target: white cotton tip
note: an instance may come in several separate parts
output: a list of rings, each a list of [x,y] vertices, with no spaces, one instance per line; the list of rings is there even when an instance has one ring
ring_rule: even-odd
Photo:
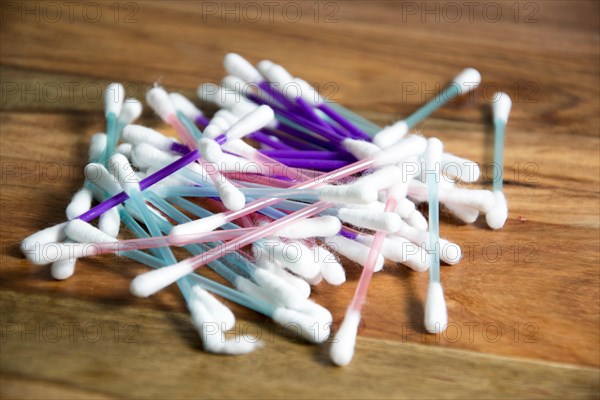
[[[111,196],[121,192],[122,189],[117,180],[102,164],[96,163],[91,163],[85,166],[84,172],[85,178],[96,185],[101,189],[106,192]]]
[[[170,236],[186,235],[191,234],[211,232],[228,222],[224,214],[225,213],[217,213],[205,218],[200,219],[192,221],[187,223],[181,224],[174,226],[170,233]]]
[[[204,350],[211,353],[217,354],[238,355],[247,354],[263,346],[261,341],[251,336],[244,335],[240,337],[230,339],[226,339],[220,326],[212,311],[200,299],[193,299],[188,304],[192,321],[202,340]]]
[[[248,172],[253,170],[257,171],[259,170],[256,164],[252,161],[245,158],[240,157],[230,154],[224,153],[222,157],[217,164],[218,170],[221,172]]]
[[[43,243],[35,246],[31,246],[24,254],[29,262],[36,265],[46,265],[65,260],[72,260],[79,258],[83,255],[83,250],[80,245],[67,241],[66,243],[56,242]],[[88,247],[88,255],[95,249]]]
[[[296,289],[295,287],[288,283],[282,278],[264,269],[257,268],[253,274],[253,278],[259,286],[273,298],[287,308],[294,308],[302,303],[306,300]]]
[[[51,266],[51,275],[54,279],[59,280],[65,280],[69,278],[73,275],[75,270],[76,258],[72,258],[70,259],[62,260],[54,262]]]
[[[93,162],[97,160],[104,154],[106,147],[107,142],[107,138],[106,134],[102,133],[97,133],[91,137],[88,155],[88,161]]]
[[[168,94],[162,87],[156,86],[149,90],[146,95],[146,101],[149,105],[159,116],[163,121],[168,123],[169,116],[176,114],[176,110],[173,104],[170,99]]]
[[[141,170],[146,170],[155,166],[162,167],[174,161],[177,157],[174,156],[146,143],[141,143],[133,146],[130,156],[132,163]]]
[[[269,82],[276,84],[280,91],[283,87],[283,86],[293,81],[293,77],[283,66],[276,64],[272,64],[269,68],[264,70],[263,74]]]
[[[258,106],[253,103],[245,101],[237,104],[234,104],[225,111],[228,111],[236,117],[235,121],[230,122],[235,123],[240,118],[255,110]],[[273,121],[267,126],[272,127],[276,125],[276,121]]]
[[[346,281],[346,277],[345,270],[338,260],[336,256],[324,247],[317,247],[316,250],[318,257],[320,261],[321,270],[321,274],[324,280],[330,284],[337,286],[342,284]]]
[[[213,119],[217,117],[224,120],[225,124],[225,129],[227,129],[232,125],[238,122],[240,118],[244,116],[258,108],[259,106],[255,105],[250,111],[245,107],[243,106],[239,108],[237,106],[232,108],[231,110],[225,109],[220,109],[214,114]],[[236,114],[236,110],[244,114],[238,115]]]
[[[124,155],[124,156],[128,158],[131,156],[131,152],[134,146],[129,143],[121,143],[121,144],[117,146],[116,151],[117,152]]]
[[[441,172],[446,176],[453,178],[459,179],[464,182],[475,182],[479,179],[480,173],[480,167],[473,161],[456,156],[448,153],[443,153],[441,160]]]
[[[174,283],[179,279],[194,271],[194,269],[187,259],[175,264],[159,268],[142,274],[133,279],[130,285],[130,291],[134,296],[142,298],[148,297]]]
[[[225,91],[230,91],[238,93],[244,95],[248,92],[245,91],[250,87],[250,83],[246,83],[243,79],[233,75],[226,75],[221,81],[221,85]]]
[[[29,236],[22,241],[20,247],[22,253],[28,258],[29,253],[37,247],[43,246],[49,243],[54,243],[62,241],[66,237],[65,228],[69,222],[63,222],[63,223],[52,226],[39,231]]]
[[[104,94],[104,101],[105,115],[107,116],[112,113],[116,117],[120,114],[122,107],[124,99],[125,91],[124,87],[119,83],[111,83],[106,87]]]
[[[266,256],[263,256],[256,261],[256,266],[260,268],[268,271],[275,274],[285,280],[289,284],[295,287],[298,293],[301,294],[304,299],[307,299],[310,295],[311,291],[311,287],[305,280],[298,277],[292,274],[279,265],[274,263],[270,262]],[[253,247],[253,251],[257,248]],[[260,252],[260,248],[257,250]]]
[[[458,188],[456,189],[440,191],[439,199],[442,204],[452,204],[464,207],[474,208],[484,213],[487,213],[493,209],[496,199],[492,191],[473,189],[475,190],[463,189]]]
[[[141,102],[136,99],[132,98],[127,98],[124,102],[123,106],[117,120],[121,125],[127,125],[132,123],[140,117],[142,113],[143,109]]]
[[[133,145],[137,145],[142,143],[146,143],[154,147],[164,151],[170,151],[172,146],[173,140],[152,129],[138,125],[127,125],[123,130],[123,139]]]
[[[219,325],[219,326],[223,331],[227,331],[233,328],[235,324],[235,317],[232,311],[226,306],[211,294],[197,285],[192,286],[193,293],[197,297]]]
[[[115,237],[107,234],[88,223],[78,219],[76,219],[69,222],[65,228],[65,232],[68,238],[76,242],[83,243],[99,243],[112,242],[116,241]]]
[[[238,54],[234,53],[229,53],[224,57],[224,61],[223,63],[226,70],[229,74],[236,76],[240,78],[244,81],[250,83],[257,83],[262,81],[263,79],[260,72],[250,63],[244,58]]]
[[[173,93],[169,93],[169,98],[175,109],[179,111],[185,115],[190,121],[194,122],[198,118],[203,116],[202,111],[197,107],[186,97],[179,93],[171,92]]]
[[[456,206],[477,209],[485,214],[493,208],[495,201],[494,194],[488,190],[470,189],[456,188],[450,189],[440,188],[439,195],[439,201],[447,206],[449,204]],[[412,180],[409,184],[408,196],[418,202],[422,202],[427,201],[427,196],[428,192],[427,185],[422,182]]]
[[[403,181],[403,173],[401,169],[396,166],[392,165],[390,166],[385,166],[376,170],[376,171],[362,176],[351,184],[360,185],[364,187],[368,187],[373,190],[379,191],[390,188],[393,186],[397,186],[397,190],[407,185]],[[405,197],[405,193],[400,193],[399,198]],[[406,191],[406,188],[401,190]]]
[[[439,139],[435,138],[429,138],[427,141],[427,146],[425,154],[425,163],[427,172],[436,170],[436,176],[439,176],[441,165],[441,159],[443,152],[443,144]],[[437,181],[436,184],[440,184]]]
[[[434,334],[443,332],[446,329],[448,320],[447,315],[447,309],[442,287],[439,282],[431,282],[429,285],[425,307],[425,327],[428,332]]]
[[[319,325],[315,327],[318,332],[317,334],[320,336],[329,336],[331,324],[333,320],[332,315],[329,310],[311,300],[306,300],[301,304],[295,308],[295,310],[303,313],[314,318]]]
[[[212,103],[220,107],[231,109],[237,106],[244,107],[249,111],[253,110],[257,106],[239,93],[223,90],[218,86],[214,84],[203,84],[198,87],[197,93],[200,99],[207,102]]]
[[[98,228],[103,232],[112,237],[116,237],[118,235],[120,227],[120,216],[117,207],[113,207],[105,212],[99,217]]]
[[[300,239],[314,237],[323,237],[335,235],[341,230],[341,222],[337,217],[331,216],[323,216],[321,217],[316,217],[304,219],[293,223],[285,228],[278,231],[275,235],[277,236],[295,239]]]
[[[474,208],[458,206],[450,203],[447,203],[444,205],[451,214],[460,220],[468,224],[474,223],[477,219],[479,215],[480,211]]]
[[[228,152],[236,155],[250,160],[254,158],[257,154],[258,150],[247,143],[240,139],[227,141],[223,146],[224,150]],[[260,167],[255,162],[251,162],[253,166],[251,170],[255,170]]]
[[[500,92],[496,94],[492,103],[492,110],[494,119],[499,120],[506,124],[508,120],[512,105],[512,102],[509,95],[503,92]]]
[[[246,202],[245,195],[236,187],[230,182],[223,177],[221,177],[219,181],[215,185],[219,195],[221,201],[225,207],[229,210],[236,211],[240,210],[244,207]]]
[[[215,104],[220,106],[220,87],[213,83],[202,83],[197,89],[197,97],[206,102]]]
[[[319,189],[319,199],[323,201],[328,201],[336,203],[363,204],[368,204],[377,201],[378,192],[369,188],[358,185],[328,185]]]
[[[349,138],[342,141],[342,146],[358,160],[362,160],[366,158],[371,157],[381,152],[381,148],[374,144],[363,140],[351,139]]]
[[[74,194],[69,204],[66,209],[66,215],[69,220],[76,218],[90,209],[93,198],[93,194],[88,188],[84,187]]]
[[[248,295],[249,296],[271,304],[277,303],[277,301],[265,290],[252,281],[248,279],[238,275],[235,280],[234,285],[239,291]]]
[[[391,125],[384,128],[376,134],[373,138],[373,143],[382,149],[384,149],[391,145],[395,144],[404,138],[408,132],[409,128],[405,121],[399,121]]]
[[[440,260],[450,265],[453,265],[459,262],[462,257],[462,252],[459,245],[442,238],[439,238],[440,254]],[[420,230],[405,223],[402,223],[396,234],[401,237],[407,239],[416,244],[425,248],[429,242],[429,233],[423,230]]]
[[[110,157],[108,164],[111,171],[112,171],[123,190],[128,193],[140,190],[139,179],[129,161],[126,157],[121,154],[117,153]]]
[[[481,80],[481,74],[476,69],[472,68],[466,68],[458,75],[453,79],[452,84],[458,85],[460,90],[459,95],[463,95],[476,88],[480,84]]]
[[[507,219],[508,215],[508,207],[506,199],[502,191],[495,191],[493,192],[495,200],[494,206],[486,214],[486,221],[489,227],[493,229],[499,229],[503,227]]]
[[[321,272],[319,271],[314,277],[308,278],[304,278],[310,285],[315,286],[319,285],[323,280],[323,276]]]
[[[338,366],[347,366],[353,358],[358,330],[361,318],[360,312],[354,310],[348,309],[341,326],[335,336],[330,349],[330,359]]]
[[[405,220],[409,218],[416,210],[416,205],[411,201],[405,198],[400,198],[402,199],[398,199],[398,200],[395,211]]]
[[[264,59],[266,60],[261,60],[261,61],[257,63],[256,67],[260,74],[264,77],[267,70],[271,68],[274,64],[275,65],[271,60],[268,60]]]
[[[392,164],[396,164],[404,160],[409,159],[422,154],[425,152],[427,145],[427,140],[421,136],[413,135],[409,135],[397,143],[383,148],[383,151],[376,156],[376,164],[380,166]]]
[[[229,111],[230,110],[222,109],[215,113],[210,122],[203,132],[203,137],[211,139],[215,139],[229,129],[234,123],[238,122],[239,118]]]
[[[338,218],[342,221],[358,227],[379,231],[383,231],[389,233],[393,233],[400,229],[402,222],[400,216],[394,213],[358,209],[340,208],[337,214]]]
[[[285,243],[275,238],[270,238],[255,242],[255,246],[259,247],[264,257],[270,256],[269,260],[273,260],[282,266],[295,274],[307,279],[313,278],[319,274],[320,270],[320,265],[315,262],[312,250],[300,241],[292,240]]]
[[[405,220],[411,226],[416,228],[420,230],[427,230],[428,228],[428,222],[426,218],[422,215],[420,211],[416,210]]]
[[[357,263],[363,266],[366,264],[370,248],[358,242],[339,235],[335,235],[325,239],[325,244],[329,246],[332,250]],[[384,264],[384,257],[379,253],[374,270],[376,272],[381,271]]]
[[[203,138],[198,142],[200,152],[203,158],[207,161],[213,163],[218,162],[221,158],[223,154],[222,150],[219,144],[212,139]]]
[[[262,105],[244,116],[227,130],[227,136],[228,140],[233,140],[240,139],[247,135],[264,127],[272,121],[275,117],[273,110],[268,106]]]
[[[217,354],[236,355],[242,355],[251,353],[258,349],[263,347],[263,343],[257,338],[251,335],[246,335],[244,334],[240,337],[236,338],[211,340],[204,343],[204,349],[209,352]]]
[[[319,94],[317,90],[304,80],[296,77],[293,81],[299,88],[302,99],[306,101],[309,105],[317,106],[320,104],[324,103],[325,99]]]
[[[323,324],[319,319],[301,312],[281,307],[279,307],[273,313],[272,318],[275,322],[292,332],[296,333],[301,337],[306,340],[313,343],[323,343],[329,336],[329,324]]]
[[[215,123],[211,120],[211,123],[205,128],[203,132],[203,138],[214,139],[216,138],[225,132],[225,129]]]

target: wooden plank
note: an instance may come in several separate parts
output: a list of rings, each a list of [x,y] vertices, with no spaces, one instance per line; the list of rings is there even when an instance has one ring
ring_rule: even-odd
[[[293,340],[294,335],[261,323],[239,322],[236,331],[261,335],[267,347],[244,357],[227,357],[204,354],[199,348],[199,340],[185,313],[169,312],[116,304],[110,301],[87,301],[7,290],[2,292],[2,333],[3,347],[2,366],[9,388],[20,384],[28,388],[66,386],[72,388],[65,394],[82,394],[86,397],[128,397],[147,398],[168,397],[271,398],[478,398],[492,396],[496,398],[594,398],[598,390],[598,370],[572,366],[534,362],[390,341],[359,338],[357,345],[357,359],[347,368],[335,368],[328,363],[324,347],[308,346]],[[33,380],[33,385],[23,385],[24,380]],[[10,394],[3,383],[2,390]]]

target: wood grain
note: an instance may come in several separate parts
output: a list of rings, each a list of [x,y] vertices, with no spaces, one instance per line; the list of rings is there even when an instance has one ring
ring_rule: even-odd
[[[537,5],[536,22],[514,22],[510,3],[497,3],[505,15],[495,24],[476,12],[473,23],[465,16],[456,23],[448,22],[448,14],[414,15],[408,13],[411,2],[336,2],[335,23],[315,22],[313,2],[298,2],[305,16],[295,23],[277,13],[272,21],[221,21],[221,15],[207,15],[200,2],[137,1],[137,22],[125,23],[123,13],[115,23],[111,3],[102,4],[103,17],[95,23],[76,13],[74,21],[31,21],[2,4],[0,150],[2,173],[0,204],[2,351],[2,398],[190,397],[290,397],[310,397],[379,398],[450,397],[471,398],[598,397],[600,356],[599,338],[600,158],[598,2],[519,2],[521,13],[529,3]],[[506,139],[505,188],[511,211],[505,228],[495,233],[486,229],[483,221],[467,227],[445,218],[441,234],[463,246],[464,260],[442,271],[452,325],[445,336],[424,335],[421,328],[427,277],[390,263],[373,279],[354,363],[346,370],[335,369],[326,362],[325,347],[304,346],[278,330],[263,317],[234,306],[241,325],[277,332],[264,349],[247,357],[233,359],[202,354],[177,290],[171,288],[148,300],[133,299],[128,292],[128,281],[144,268],[124,260],[105,257],[78,262],[78,273],[67,282],[52,281],[47,268],[28,265],[19,255],[18,242],[33,231],[63,220],[66,202],[80,185],[89,136],[103,129],[102,102],[95,90],[114,80],[125,82],[130,95],[140,98],[155,81],[191,96],[199,82],[218,82],[224,74],[220,61],[227,51],[239,51],[254,62],[266,57],[284,64],[291,71],[334,92],[334,99],[383,125],[412,112],[460,69],[471,64],[481,70],[485,82],[473,98],[450,103],[418,127],[424,135],[441,137],[448,150],[486,165],[491,157],[488,99],[497,87],[508,92],[515,100]],[[36,341],[17,330],[27,326],[61,324],[97,322],[108,336],[111,321],[138,326],[139,343]],[[338,325],[361,272],[358,266],[346,262],[349,282],[339,289],[321,284],[315,288],[315,300],[330,308]],[[147,111],[142,123],[170,132]],[[158,371],[169,374],[167,381],[158,381]],[[225,387],[227,377],[236,382]]]

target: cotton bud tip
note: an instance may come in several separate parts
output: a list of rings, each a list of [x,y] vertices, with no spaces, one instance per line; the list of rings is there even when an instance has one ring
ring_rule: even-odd
[[[498,92],[492,101],[492,108],[494,119],[502,121],[505,125],[508,120],[512,105],[512,102],[508,94],[502,92]]]
[[[214,163],[218,162],[222,158],[223,153],[219,144],[212,139],[202,138],[199,142],[199,149],[202,156],[205,160],[209,162]]]
[[[161,87],[156,86],[149,90],[146,96],[146,101],[150,106],[159,116],[163,121],[168,123],[168,120],[170,116],[175,114],[176,112],[175,108],[172,103],[169,97],[167,92]]]
[[[443,332],[447,326],[447,310],[442,287],[439,282],[434,282],[429,285],[425,307],[425,328],[430,333],[435,334]]]
[[[104,104],[106,117],[107,115],[112,114],[116,117],[120,114],[122,107],[124,98],[125,90],[123,86],[119,83],[110,83],[104,93]]]

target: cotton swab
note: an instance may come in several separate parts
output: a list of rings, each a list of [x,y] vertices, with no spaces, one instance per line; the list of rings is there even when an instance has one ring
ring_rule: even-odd
[[[426,168],[426,177],[428,189],[429,211],[429,241],[430,263],[429,273],[430,279],[425,308],[425,328],[430,333],[441,333],[447,328],[447,310],[440,278],[440,258],[439,227],[439,213],[438,190],[440,175],[440,165],[443,146],[440,140],[436,138],[430,138],[428,142],[425,158]]]
[[[502,191],[503,185],[504,146],[504,134],[512,104],[510,97],[505,93],[499,93],[496,100],[492,105],[495,131],[494,148],[494,169],[493,188],[495,200],[495,206],[493,210],[486,214],[486,221],[489,227],[493,229],[498,229],[504,226],[508,215],[508,208],[506,199]]]
[[[472,68],[467,68],[454,78],[451,83],[431,100],[414,113],[405,119],[384,128],[373,137],[373,142],[382,148],[384,148],[396,142],[409,132],[408,131],[425,118],[452,99],[465,94],[471,91],[477,87],[481,81],[481,76],[479,72]]]
[[[386,234],[384,231],[378,230],[375,235],[356,289],[353,299],[346,312],[344,319],[340,328],[336,334],[330,350],[330,356],[333,362],[339,366],[345,366],[349,364],[353,357],[357,333],[361,317],[361,311],[366,299],[368,289],[380,252]],[[384,211],[389,213],[395,209],[396,205],[396,196],[389,194]]]
[[[114,143],[116,143],[117,118],[121,111],[123,105],[125,90],[123,86],[119,83],[110,83],[106,89],[104,95],[104,104],[107,127],[107,144],[103,158],[103,162],[105,164],[114,149]]]

